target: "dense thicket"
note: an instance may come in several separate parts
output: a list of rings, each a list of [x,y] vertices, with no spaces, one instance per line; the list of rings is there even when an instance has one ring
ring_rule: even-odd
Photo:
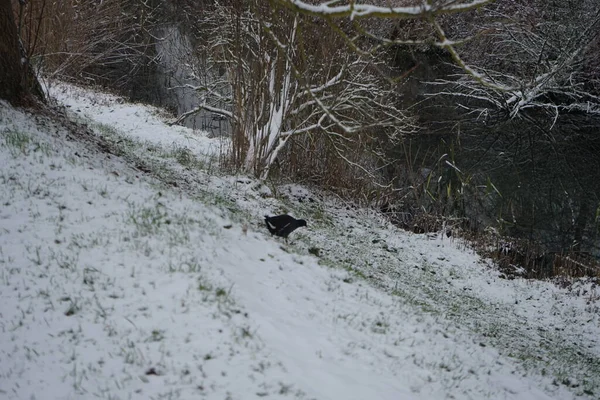
[[[160,32],[160,27],[170,20],[169,9],[164,2],[156,0],[108,0],[104,1],[86,0],[40,0],[27,2],[13,1],[13,8],[17,17],[17,24],[24,48],[34,67],[47,78],[58,78],[88,84],[104,86],[118,91],[134,98],[147,98],[158,91],[155,86],[156,77],[156,41]]]

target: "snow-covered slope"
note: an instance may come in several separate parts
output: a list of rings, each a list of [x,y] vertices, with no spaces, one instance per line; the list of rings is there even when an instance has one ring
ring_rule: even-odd
[[[0,397],[10,399],[193,399],[295,398],[300,399],[593,399],[600,395],[599,293],[592,284],[578,284],[566,290],[545,282],[500,279],[494,269],[461,244],[436,235],[415,235],[397,230],[375,214],[293,185],[278,188],[279,197],[270,196],[272,190],[248,177],[218,175],[218,155],[227,149],[226,143],[185,128],[167,125],[159,109],[127,103],[116,97],[58,83],[51,92],[69,111],[70,118],[87,122],[96,136],[91,138],[78,131],[0,104]],[[292,233],[290,245],[268,235],[261,216],[285,211],[308,220],[309,226]]]

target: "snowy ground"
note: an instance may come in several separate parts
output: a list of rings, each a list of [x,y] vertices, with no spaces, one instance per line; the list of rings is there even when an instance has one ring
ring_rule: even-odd
[[[203,133],[165,124],[169,118],[154,108],[126,103],[116,97],[58,84],[51,91],[73,120],[87,123],[94,133],[86,138],[83,128],[71,128],[0,105],[0,399],[250,399],[254,398],[331,399],[596,399],[600,394],[600,290],[590,283],[577,283],[565,290],[546,282],[500,279],[493,267],[460,244],[436,235],[416,235],[397,230],[373,213],[295,186],[278,187],[277,193],[248,177],[219,175],[217,163],[227,144]],[[307,219],[310,227],[293,232],[289,245],[268,235],[261,216],[284,211]]]

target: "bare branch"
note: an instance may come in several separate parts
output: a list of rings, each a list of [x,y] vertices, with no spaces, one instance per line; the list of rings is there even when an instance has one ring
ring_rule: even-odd
[[[227,110],[222,109],[210,106],[206,104],[202,104],[188,111],[181,114],[174,120],[169,122],[169,125],[174,125],[180,123],[187,118],[198,113],[203,110],[215,113],[223,116],[229,118],[233,118],[234,116],[232,112]]]
[[[348,18],[352,19],[371,18],[398,18],[413,19],[439,15],[444,14],[458,13],[477,9],[495,0],[474,0],[463,2],[460,1],[448,3],[444,3],[436,6],[426,2],[418,6],[394,7],[386,7],[367,4],[357,4],[353,2],[351,4],[335,6],[330,3],[323,3],[315,5],[299,0],[274,0],[278,3],[296,12],[309,15],[330,18]]]

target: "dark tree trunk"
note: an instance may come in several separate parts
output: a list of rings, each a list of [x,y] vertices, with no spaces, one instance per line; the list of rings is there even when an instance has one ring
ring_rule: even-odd
[[[37,79],[34,74],[28,63],[22,62],[25,58],[22,53],[12,8],[11,0],[0,0],[0,99],[4,99],[15,105],[26,105],[30,103],[33,98],[32,93],[40,99],[44,99]]]

